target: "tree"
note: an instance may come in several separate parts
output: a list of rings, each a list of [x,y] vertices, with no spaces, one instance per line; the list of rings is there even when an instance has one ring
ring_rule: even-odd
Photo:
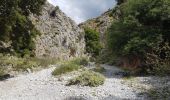
[[[93,58],[94,57],[98,56],[100,51],[101,47],[99,39],[99,33],[94,30],[93,30],[89,28],[85,28],[84,31],[85,29],[85,35],[86,47],[86,51],[91,54],[92,54]]]
[[[0,35],[0,39],[4,41],[8,41],[10,37],[10,33],[12,32],[12,26],[15,25],[15,18],[16,20],[15,13],[15,9],[17,9],[17,1],[15,0],[0,0],[0,33],[1,31]]]
[[[139,58],[141,62],[139,66],[143,66],[143,68],[150,69],[150,70],[157,69],[162,70],[158,68],[161,66],[167,66],[163,68],[166,68],[167,68],[170,60],[170,47],[169,49],[170,43],[170,34],[169,36],[170,28],[170,16],[170,5],[170,1],[168,0],[129,0],[125,3],[119,6],[119,8],[121,12],[120,20],[116,22],[114,22],[108,31],[108,42],[109,48],[113,53],[115,55],[118,57],[125,56],[130,56],[137,57]],[[148,63],[152,61],[152,63]],[[133,62],[133,60],[130,61]],[[158,62],[156,63],[153,62]]]
[[[28,14],[33,13],[39,15],[41,11],[42,7],[42,4],[43,6],[46,1],[47,0],[45,0],[20,0],[19,5],[19,6],[22,10],[25,16],[26,15],[30,15]]]
[[[0,40],[5,42],[12,41],[12,46],[15,51],[16,52],[22,54],[20,55],[24,55],[24,52],[27,51],[31,52],[33,49],[33,39],[36,35],[40,33],[34,28],[34,26],[28,17],[30,13],[31,13],[39,15],[42,7],[46,0],[0,0]]]
[[[115,0],[117,1],[117,5],[121,5],[123,3],[127,1],[128,0]]]

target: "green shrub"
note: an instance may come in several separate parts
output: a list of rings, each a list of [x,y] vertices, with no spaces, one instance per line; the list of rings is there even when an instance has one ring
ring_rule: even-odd
[[[11,44],[11,48],[12,47],[14,51],[13,53],[23,57],[24,55],[34,56],[33,51],[35,46],[34,43],[34,38],[39,34],[39,30],[38,32],[29,18],[29,14],[31,13],[33,14],[40,15],[42,8],[46,1],[47,0],[29,0],[25,1],[21,0],[1,0],[0,3],[0,40],[2,41],[9,42],[10,40]],[[10,52],[9,50],[8,53]]]
[[[59,59],[53,58],[30,58],[30,62],[31,61],[37,62],[39,66],[44,67],[48,67],[50,65],[54,65],[58,63],[59,61]]]
[[[4,75],[5,73],[5,69],[4,68],[0,66],[0,76]]]
[[[46,58],[41,59],[39,58],[21,58],[13,56],[0,56],[0,66],[6,66],[4,67],[12,66],[12,69],[10,70],[21,71],[27,71],[27,69],[30,69],[42,67],[48,67],[49,65],[53,65],[57,63],[58,61],[57,59],[53,58],[48,59]]]
[[[64,63],[66,64],[62,64],[58,67],[60,68],[57,68],[53,71],[52,75],[59,75],[63,74],[77,70],[81,68],[81,66],[86,66],[88,63],[88,59],[83,57],[84,58],[76,58],[70,61],[66,62]]]
[[[154,66],[152,70],[151,71],[148,67],[147,70],[148,68],[147,72],[151,74],[156,75],[163,76],[170,75],[170,65],[165,63],[161,64],[161,62],[158,66]]]
[[[70,62],[72,63],[68,62],[70,63],[62,64],[58,67],[60,68],[56,68],[52,73],[53,76],[54,74],[54,76],[63,74],[77,70],[81,68],[80,65],[78,65],[74,63]]]
[[[101,65],[97,65],[95,68],[91,69],[91,70],[95,72],[102,73],[106,71],[106,69],[105,68],[100,66]]]
[[[86,66],[88,64],[89,60],[87,58],[83,57],[81,58],[77,58],[71,61],[71,62],[75,64],[80,65]]]
[[[161,87],[153,88],[147,91],[148,98],[151,100],[169,100],[170,98],[170,86],[165,86]]]
[[[100,85],[104,84],[105,79],[104,76],[98,73],[91,71],[86,71],[84,72],[79,76],[75,78],[70,80],[68,84],[69,85],[76,85],[76,84],[84,86],[96,87]]]
[[[95,57],[99,55],[101,48],[100,40],[99,37],[99,33],[94,30],[93,30],[89,28],[85,28],[84,31],[85,29],[85,35],[86,49],[87,53],[93,54],[91,55],[94,57]]]
[[[0,59],[0,65],[3,66],[7,66],[5,67],[12,66],[12,69],[10,70],[21,71],[26,71],[28,68],[31,69],[34,67],[38,67],[38,66],[37,62],[31,61],[30,60],[25,58],[21,58],[10,56],[2,56]]]
[[[0,64],[4,66],[9,66],[10,65],[14,67],[23,63],[24,61],[24,59],[23,58],[19,58],[11,56],[2,56],[0,59]]]
[[[170,4],[170,0],[126,0],[128,1],[122,4],[121,3],[122,0],[120,0],[120,6],[118,6],[121,13],[119,20],[115,21],[108,30],[108,40],[108,48],[112,53],[112,55],[114,55],[116,59],[120,59],[123,60],[123,58],[132,58],[132,60],[129,60],[129,64],[122,64],[123,66],[130,67],[139,67],[148,74],[148,71],[152,73],[157,74],[157,71],[163,73],[165,72],[165,70],[170,68],[168,64],[167,66],[167,60],[169,63],[170,59],[170,37],[169,33],[170,29],[170,21],[168,17],[166,16],[170,16],[170,6],[165,6]],[[137,64],[135,65],[131,63],[135,62],[136,58],[141,62]]]
[[[13,68],[17,70],[17,71],[21,70],[22,71],[27,71],[27,69],[31,69],[35,68],[42,67],[44,68],[49,66],[50,65],[54,65],[59,61],[57,59],[53,58],[47,58],[49,59],[45,58],[23,58],[23,60],[19,61],[21,62],[17,61],[17,66],[16,66]]]
[[[31,69],[32,71],[33,68],[37,68],[39,66],[37,62],[31,61],[23,61],[22,63],[18,63],[18,65],[16,66],[14,66],[14,70],[17,71],[27,71],[27,69]]]

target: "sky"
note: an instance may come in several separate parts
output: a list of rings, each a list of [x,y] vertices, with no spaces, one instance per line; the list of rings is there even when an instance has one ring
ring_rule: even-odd
[[[113,8],[116,3],[115,0],[48,0],[49,2],[55,6],[57,5],[66,15],[67,13],[67,16],[71,17],[76,23],[80,23],[87,20],[91,18],[95,18],[95,17],[99,16],[110,8]]]

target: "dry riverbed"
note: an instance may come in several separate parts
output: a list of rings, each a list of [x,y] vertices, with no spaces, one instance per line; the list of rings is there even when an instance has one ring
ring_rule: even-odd
[[[105,83],[102,85],[98,87],[78,86],[77,85],[67,86],[66,85],[69,79],[76,76],[79,72],[73,72],[57,77],[52,76],[52,72],[55,68],[57,66],[51,66],[50,68],[41,70],[41,71],[31,73],[23,75],[18,75],[18,76],[4,81],[0,81],[0,100],[142,100],[147,99],[147,97],[144,93],[146,89],[150,89],[153,85],[151,84],[157,85],[161,85],[156,81],[151,81],[153,77],[139,77],[131,79],[125,79],[118,76],[115,76],[114,73],[121,71],[121,70],[113,66],[102,65],[102,67],[105,67],[106,71],[104,74],[106,77]],[[166,85],[170,85],[169,78],[165,78],[164,80],[168,80],[167,81]]]

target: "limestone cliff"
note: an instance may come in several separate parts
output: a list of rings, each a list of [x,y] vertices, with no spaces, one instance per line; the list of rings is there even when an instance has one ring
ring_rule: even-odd
[[[75,22],[65,15],[59,8],[60,7],[55,7],[52,5],[48,3],[46,3],[43,8],[42,10],[42,14],[39,16],[31,15],[30,18],[37,29],[38,30],[41,32],[41,35],[37,36],[37,38],[35,40],[35,47],[36,45],[35,51],[35,55],[38,57],[53,57],[66,60],[72,57],[78,57],[83,55],[84,53],[85,44],[84,37],[84,33],[82,29],[78,27]]]
[[[110,15],[112,11],[110,10],[104,13],[100,16],[96,18],[94,18],[80,24],[79,26],[82,27],[88,27],[95,30],[100,33],[100,40],[102,44],[104,40],[105,41],[106,36],[105,33],[107,29],[111,24],[113,20],[114,20],[112,16]]]
[[[79,26],[83,28],[86,27],[88,27],[97,31],[98,33],[99,31],[100,36],[99,34],[101,43],[104,47],[104,45],[106,41],[106,33],[107,29],[111,26],[112,22],[118,19],[119,17],[120,12],[119,11],[116,6],[114,9],[110,9],[104,13],[100,16],[99,17],[88,20],[87,21],[80,24]]]

